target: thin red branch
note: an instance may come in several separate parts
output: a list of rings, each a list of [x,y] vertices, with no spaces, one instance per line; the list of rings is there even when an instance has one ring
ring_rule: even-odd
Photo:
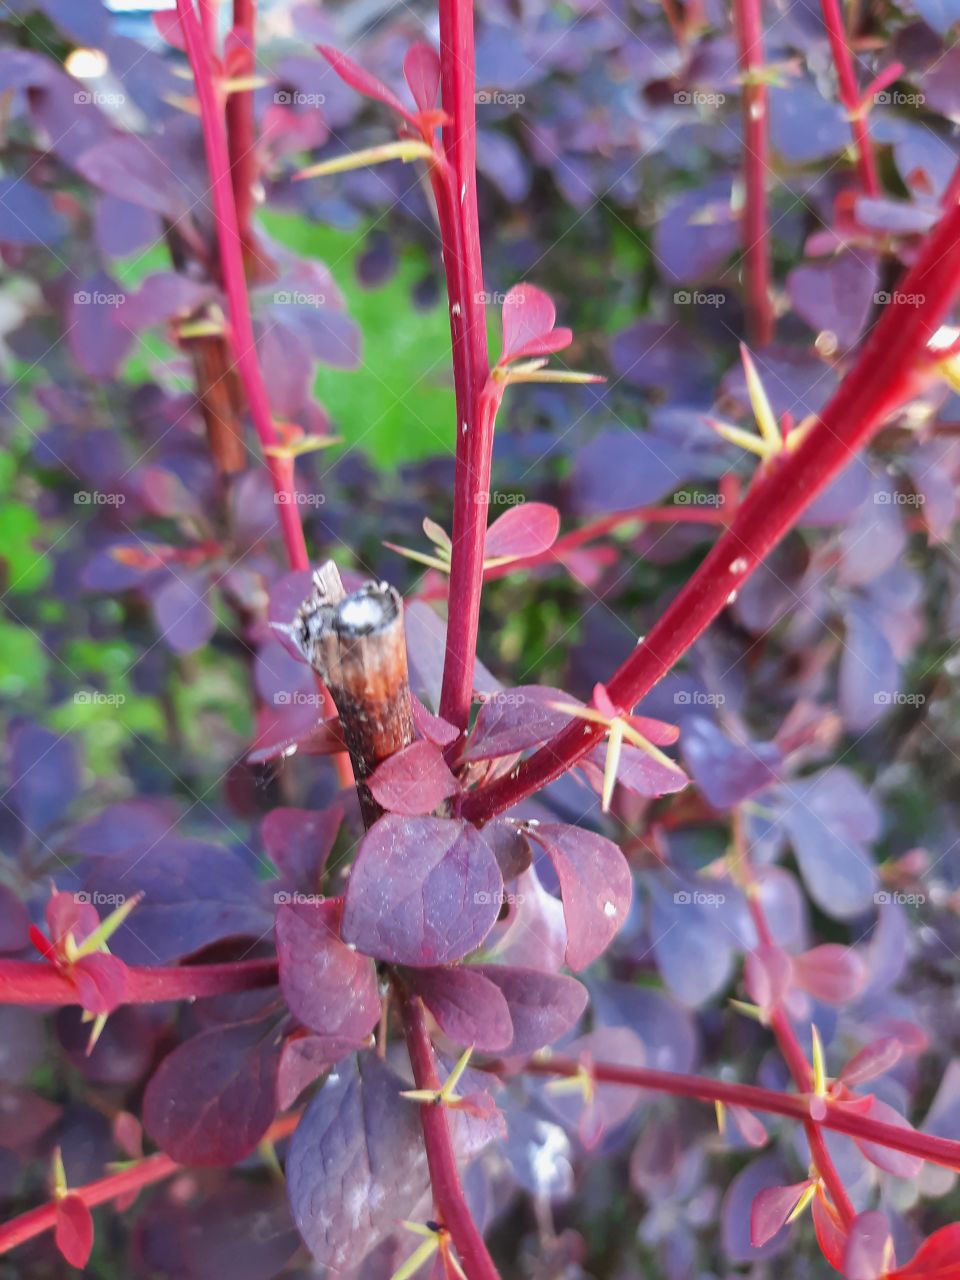
[[[475,137],[474,21],[472,0],[440,0],[440,19],[442,104],[451,121],[443,130],[443,146],[453,174],[453,219],[458,227],[462,345],[454,341],[454,358],[464,361],[468,413],[457,423],[456,457],[448,634],[440,707],[440,714],[463,730],[467,726],[472,693],[483,571],[483,555],[487,510],[483,497],[489,490],[495,416],[482,412],[481,397],[489,373],[476,184]]]
[[[280,444],[258,359],[246,283],[242,244],[232,183],[231,166],[225,126],[223,94],[218,86],[216,74],[192,0],[177,0],[177,9],[196,86],[213,201],[223,285],[227,296],[229,335],[232,355],[243,387],[254,428],[264,450]],[[278,516],[291,569],[304,570],[310,566],[293,481],[293,460],[265,454],[276,494]]]
[[[764,83],[763,40],[761,0],[734,0],[733,13],[742,82],[741,100],[744,155],[743,261],[744,265],[748,338],[756,346],[767,346],[773,338],[774,321],[770,288],[770,245],[767,185],[769,162],[768,126],[768,86]]]
[[[426,1102],[420,1106],[422,1127],[436,1209],[442,1226],[449,1232],[468,1280],[499,1280],[499,1275],[465,1199],[444,1106]],[[402,998],[402,1013],[407,1046],[417,1088],[438,1092],[441,1087],[421,1001],[405,994]]]
[[[70,1189],[90,1208],[104,1204],[164,1180],[186,1168],[162,1153],[155,1153],[131,1166],[86,1185]],[[56,1205],[51,1202],[23,1214],[0,1226],[0,1254],[6,1253],[31,1239],[56,1228]],[[296,1112],[276,1120],[264,1137],[263,1142],[277,1142],[291,1134],[299,1121],[300,1113]]]
[[[729,525],[686,584],[606,686],[613,702],[624,707],[635,706],[692,646],[763,559],[794,525],[805,509],[867,442],[889,416],[918,391],[918,366],[929,359],[927,345],[945,318],[960,287],[960,206],[954,204],[931,231],[896,294],[875,325],[851,370],[794,450],[778,456],[762,468]],[[599,743],[605,730],[575,721],[510,774],[474,791],[464,799],[463,814],[479,823],[509,808],[563,774]],[[919,294],[926,300],[921,307],[912,305]]]
[[[590,1063],[587,1070],[597,1083],[619,1084],[698,1100],[705,1103],[719,1103],[782,1116],[803,1123],[810,1121],[809,1100],[801,1095],[780,1093],[757,1086],[734,1083],[688,1074],[602,1063]],[[843,1109],[828,1098],[823,1119],[816,1122],[820,1127],[909,1154],[951,1169],[960,1169],[960,1143],[882,1122]],[[530,1060],[522,1068],[522,1072],[545,1076],[577,1076],[584,1067],[578,1060],[550,1055]]]
[[[166,967],[127,967],[128,987],[126,1003],[133,1004],[198,998],[257,989],[273,985],[277,983],[277,962],[271,958],[228,963]],[[0,963],[0,1003],[18,1005],[61,1006],[81,1004],[77,990],[67,975],[49,963],[3,959]]]
[[[839,97],[849,117],[861,186],[867,195],[876,196],[880,191],[875,158],[869,132],[865,110],[860,98],[839,0],[821,0],[822,11],[838,79]]]

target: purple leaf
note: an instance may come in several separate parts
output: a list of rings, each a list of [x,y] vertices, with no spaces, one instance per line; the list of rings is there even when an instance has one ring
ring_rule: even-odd
[[[587,990],[577,981],[567,976],[543,972],[535,969],[490,965],[479,965],[470,967],[497,986],[505,998],[513,1026],[513,1039],[504,1049],[504,1057],[526,1056],[556,1041],[573,1027],[583,1012],[587,1002]]]
[[[359,1043],[365,1039],[379,1020],[381,1009],[375,964],[368,956],[360,955],[342,942],[339,935],[341,902],[333,900],[318,903],[298,902],[281,905],[277,913],[276,930],[280,985],[292,1013],[311,1030]]]
[[[674,794],[690,784],[687,775],[679,765],[667,765],[652,757],[646,752],[625,742],[621,747],[617,771],[617,783],[632,792],[646,798],[654,798],[667,794]],[[600,745],[587,757],[601,770],[605,767],[608,745]]]
[[[16,809],[24,825],[35,835],[45,832],[59,820],[70,806],[79,788],[80,768],[75,749],[68,737],[54,733],[33,723],[24,723],[13,730],[10,738],[12,791]]]
[[[537,502],[525,502],[508,509],[493,522],[486,531],[484,547],[484,559],[506,557],[512,558],[536,555],[549,549],[556,540],[559,531],[560,517],[556,508],[548,504]]]
[[[784,1170],[779,1160],[774,1156],[767,1155],[751,1162],[732,1179],[723,1198],[721,1217],[723,1249],[728,1263],[753,1263],[762,1258],[771,1258],[784,1251],[789,1240],[787,1233],[778,1233],[759,1249],[751,1243],[751,1222],[753,1206],[757,1195],[766,1188],[782,1186]]]
[[[538,824],[529,828],[529,834],[546,852],[558,877],[567,930],[566,960],[571,969],[579,971],[596,959],[610,943],[626,917],[632,898],[633,885],[629,867],[619,848],[605,837],[578,827],[556,824]]]
[[[495,1052],[506,1049],[515,1037],[508,1003],[498,986],[477,967],[469,965],[410,970],[408,980],[446,1035],[458,1045],[473,1046],[482,1051]]]
[[[55,212],[49,196],[27,182],[24,177],[11,177],[5,176],[0,179],[0,242],[10,245],[52,245],[60,239],[64,232],[64,224],[60,215]]]
[[[420,736],[438,746],[443,747],[450,745],[460,736],[460,730],[441,717],[433,714],[428,710],[416,695],[412,696],[412,716],[415,727]]]
[[[84,151],[75,162],[76,168],[86,180],[103,191],[150,210],[175,222],[188,212],[183,189],[176,177],[159,158],[148,142],[132,133],[123,133],[109,138]]]
[[[10,953],[19,951],[28,945],[29,916],[25,907],[13,891],[5,885],[0,884],[0,953]]]
[[[558,689],[545,686],[530,685],[507,689],[487,695],[483,699],[463,757],[468,760],[483,760],[511,754],[539,746],[548,741],[570,721],[570,712],[558,710],[554,704],[566,702],[581,707],[582,702]]]
[[[654,249],[658,264],[666,280],[671,283],[696,283],[710,277],[738,247],[741,237],[739,220],[732,206],[729,181],[722,180],[705,184],[701,183],[692,190],[683,192],[666,203],[655,224]],[[690,294],[674,293],[674,300],[680,305],[689,305]]]
[[[169,578],[153,597],[151,602],[155,623],[164,641],[175,653],[190,653],[205,646],[216,630],[216,617],[209,605],[209,589],[206,577],[198,573],[189,573]]]
[[[879,1168],[897,1177],[906,1178],[916,1178],[921,1172],[924,1162],[922,1158],[854,1137],[854,1141],[866,1158]],[[913,1126],[897,1111],[890,1105],[875,1097],[871,1097],[869,1106],[864,1113],[869,1118],[913,1132]]]
[[[894,1036],[886,1036],[878,1039],[867,1045],[848,1061],[842,1070],[839,1078],[848,1088],[855,1089],[860,1085],[885,1074],[900,1060],[904,1051],[903,1043]]]
[[[458,782],[448,767],[440,750],[433,744],[425,740],[418,740],[388,758],[379,765],[368,782],[371,792],[378,803],[387,811],[406,816],[417,816],[431,813],[442,801],[458,792]]]
[[[842,253],[822,264],[802,264],[794,268],[787,277],[787,289],[795,310],[815,332],[828,331],[834,334],[841,348],[847,349],[855,345],[862,333],[874,306],[879,277],[876,256],[859,251]]]
[[[343,921],[343,938],[366,954],[390,962],[423,968],[456,961],[479,946],[497,920],[502,900],[503,882],[492,849],[473,826],[463,821],[424,817],[405,818],[388,814],[376,822],[363,840],[348,882]]]
[[[358,1049],[357,1043],[330,1036],[307,1034],[294,1034],[285,1041],[281,1052],[277,1081],[277,1105],[283,1111],[292,1106],[302,1092],[322,1074]]]
[[[411,1213],[430,1185],[417,1108],[399,1096],[408,1085],[374,1054],[367,1053],[346,1061],[327,1080],[308,1106],[292,1139],[286,1163],[286,1177],[291,1207],[299,1232],[318,1263],[333,1270],[341,1269],[367,1254]]]
[[[276,1108],[276,1085],[281,1035],[269,1025],[257,1023],[220,1027],[204,1032],[181,1044],[163,1060],[147,1086],[143,1104],[143,1123],[148,1134],[167,1154],[180,1163],[203,1166],[233,1165],[252,1153],[273,1120]]]
[[[285,882],[305,892],[314,892],[318,887],[335,840],[343,821],[344,811],[341,805],[335,804],[323,810],[311,810],[295,808],[277,808],[265,816],[261,828],[261,835],[266,852],[280,871]]]
[[[722,730],[705,717],[697,715],[685,721],[681,741],[683,755],[698,788],[711,807],[725,812],[777,780],[777,772],[783,763],[781,753],[774,743],[735,742]]]
[[[880,1280],[889,1271],[892,1260],[890,1227],[885,1215],[879,1211],[869,1211],[858,1215],[850,1225],[843,1257],[843,1273],[847,1280]]]
[[[878,836],[878,820],[875,806],[853,774],[841,767],[835,767],[824,773],[793,784],[787,793],[793,802],[783,817],[804,882],[811,896],[826,914],[836,919],[849,919],[872,907],[876,881],[872,857],[866,845]]]

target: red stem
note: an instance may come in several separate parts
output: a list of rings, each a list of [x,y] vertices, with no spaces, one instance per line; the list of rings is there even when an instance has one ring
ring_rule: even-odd
[[[632,708],[673,667],[728,603],[732,594],[797,521],[806,508],[874,434],[884,421],[919,389],[917,367],[925,357],[928,342],[943,321],[960,286],[960,206],[952,206],[932,230],[890,304],[882,312],[852,369],[793,451],[781,455],[762,467],[726,530],[641,643],[606,684],[613,703]],[[462,814],[480,823],[507,809],[563,774],[602,740],[604,729],[576,720],[512,773],[472,792],[464,800]],[[912,305],[919,294],[926,300],[922,306]]]
[[[621,1084],[694,1099],[707,1103],[720,1103],[778,1115],[804,1123],[810,1122],[809,1103],[803,1096],[776,1092],[757,1086],[734,1083],[689,1074],[592,1062],[588,1067],[591,1077],[599,1083]],[[813,1125],[909,1154],[951,1169],[960,1169],[960,1143],[882,1122],[843,1109],[828,1098],[824,1118]],[[524,1073],[551,1076],[576,1076],[585,1065],[576,1060],[551,1055],[528,1061],[522,1068]]]
[[[262,448],[275,447],[281,442],[275,427],[258,359],[245,276],[243,251],[231,179],[231,167],[224,120],[222,96],[217,86],[215,72],[192,0],[176,0],[198,98],[215,215],[222,276],[229,312],[229,339],[233,358],[247,399],[250,415]],[[291,569],[304,570],[310,567],[298,506],[294,495],[292,459],[264,455],[274,483],[278,516]]]
[[[196,998],[245,991],[275,985],[277,981],[277,962],[271,958],[218,964],[169,967],[149,967],[127,966],[128,989],[124,1004],[134,1004]],[[66,974],[49,963],[3,959],[0,963],[0,1004],[60,1006],[80,1004],[77,989]]]
[[[163,1153],[156,1153],[127,1168],[81,1187],[71,1188],[72,1193],[78,1195],[88,1207],[92,1208],[119,1198],[170,1177],[185,1168]],[[0,1226],[0,1255],[34,1238],[56,1227],[56,1205],[51,1202],[23,1214]],[[300,1119],[300,1113],[296,1112],[276,1120],[264,1137],[263,1142],[277,1142],[292,1133]]]
[[[245,261],[249,267],[255,255],[255,242],[252,230],[252,218],[254,206],[254,188],[257,177],[257,158],[253,98],[253,90],[230,93],[226,103],[226,123],[231,169],[231,179],[239,234]],[[233,0],[233,30],[242,32],[249,54],[241,74],[255,74],[255,50],[256,0]]]
[[[748,339],[756,346],[767,346],[773,338],[774,322],[770,290],[770,253],[767,196],[767,175],[769,164],[768,127],[768,87],[761,79],[763,71],[763,41],[761,0],[734,0],[733,12],[742,78],[742,124],[744,147],[744,166],[743,255],[746,291]]]
[[[839,0],[821,0],[822,13],[830,44],[838,80],[839,97],[849,117],[861,186],[867,195],[876,196],[880,191],[875,159],[866,119],[866,114],[861,101],[842,15]]]
[[[422,1127],[435,1203],[441,1223],[449,1233],[460,1259],[468,1280],[499,1280],[499,1276],[465,1199],[444,1106],[433,1103],[420,1105]],[[421,1001],[417,997],[401,997],[403,1020],[408,1050],[417,1088],[438,1092],[441,1086],[434,1059]]]
[[[494,421],[481,410],[481,397],[489,373],[476,185],[475,136],[474,24],[472,0],[440,0],[440,20],[442,104],[452,122],[443,129],[443,144],[452,172],[453,220],[458,226],[462,344],[454,340],[454,360],[462,360],[468,412],[458,420],[447,643],[440,707],[440,714],[463,730],[467,725],[472,694],[483,571],[482,567],[487,508],[481,497],[489,491]]]

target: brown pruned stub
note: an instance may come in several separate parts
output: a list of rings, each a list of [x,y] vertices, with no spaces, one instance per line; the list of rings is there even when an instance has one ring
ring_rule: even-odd
[[[337,707],[345,741],[353,764],[364,822],[368,828],[382,813],[365,782],[381,762],[414,740],[401,596],[386,582],[368,582],[350,595],[345,592],[335,565],[330,560],[314,574],[314,590],[298,611],[293,628],[296,644],[327,687]]]

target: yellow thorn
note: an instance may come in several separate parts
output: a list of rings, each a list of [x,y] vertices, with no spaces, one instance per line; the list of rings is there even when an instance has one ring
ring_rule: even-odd
[[[77,947],[76,958],[80,958],[98,951],[106,950],[106,945],[109,939],[120,927],[143,898],[143,893],[137,893],[126,900],[113,910]]]
[[[747,347],[741,343],[741,355],[749,398],[760,435],[765,443],[771,456],[782,448],[783,442],[782,436],[761,379]]]
[[[54,1148],[52,1160],[52,1168],[53,1190],[55,1198],[59,1199],[67,1194],[68,1187],[61,1149],[59,1145]]]
[[[630,744],[636,746],[662,765],[680,773],[679,766],[663,752],[637,731],[630,723],[624,723],[624,734]]]
[[[762,1008],[754,1004],[741,1001],[737,999],[730,999],[729,1004],[740,1013],[756,1021],[762,1025],[766,1025],[766,1017]]]
[[[813,1080],[814,1092],[816,1096],[822,1098],[826,1096],[826,1084],[827,1080],[823,1047],[819,1032],[815,1024],[811,1025],[813,1072]]]
[[[624,722],[619,719],[614,719],[609,726],[606,756],[601,797],[601,806],[604,813],[608,813],[616,780],[621,754],[624,732]]]
[[[730,443],[756,455],[765,461],[769,456],[769,452],[763,440],[756,436],[738,427],[712,419],[707,419],[708,423],[715,432]]]
[[[86,1056],[90,1056],[104,1029],[108,1018],[108,1014],[100,1014],[95,1017],[85,1052]]]
[[[326,449],[342,443],[342,437],[335,436],[307,435],[302,438],[289,444],[271,445],[264,446],[262,450],[264,456],[290,459],[299,457],[306,454]]]
[[[426,1224],[416,1222],[409,1220],[402,1220],[401,1225],[410,1232],[424,1237],[433,1239],[437,1234],[435,1228]]]
[[[552,1080],[545,1085],[545,1091],[556,1094],[579,1093],[587,1104],[593,1101],[595,1090],[595,1084],[592,1075],[582,1063],[575,1074]]]
[[[316,164],[300,171],[293,176],[296,181],[350,171],[398,159],[405,163],[420,158],[436,158],[433,149],[423,142],[412,139],[404,139],[367,148]]]
[[[200,337],[220,336],[225,333],[226,327],[223,319],[205,318],[181,324],[176,330],[178,338],[185,339]]]
[[[726,1108],[723,1102],[718,1100],[714,1103],[718,1131],[721,1136],[724,1136],[726,1132]]]
[[[390,1280],[408,1280],[436,1253],[440,1246],[440,1238],[439,1233],[432,1233],[432,1237],[425,1240],[393,1274]]]
[[[473,1051],[473,1046],[469,1046],[463,1053],[454,1066],[442,1087],[440,1093],[441,1098],[446,1102],[460,1100],[454,1091],[466,1069]]]
[[[816,1193],[817,1187],[817,1181],[812,1181],[803,1191],[795,1207],[788,1216],[786,1220],[788,1224],[793,1222],[803,1213],[810,1203]]]
[[[545,370],[541,372],[526,372],[513,368],[507,368],[499,379],[508,384],[542,383],[587,384],[605,382],[606,378],[602,376],[584,372],[561,370]]]
[[[271,79],[255,75],[222,79],[219,83],[221,90],[227,94],[248,91],[264,87],[272,83]]]
[[[450,573],[450,564],[436,557],[391,543],[384,541],[382,545],[407,558],[447,574]]]

